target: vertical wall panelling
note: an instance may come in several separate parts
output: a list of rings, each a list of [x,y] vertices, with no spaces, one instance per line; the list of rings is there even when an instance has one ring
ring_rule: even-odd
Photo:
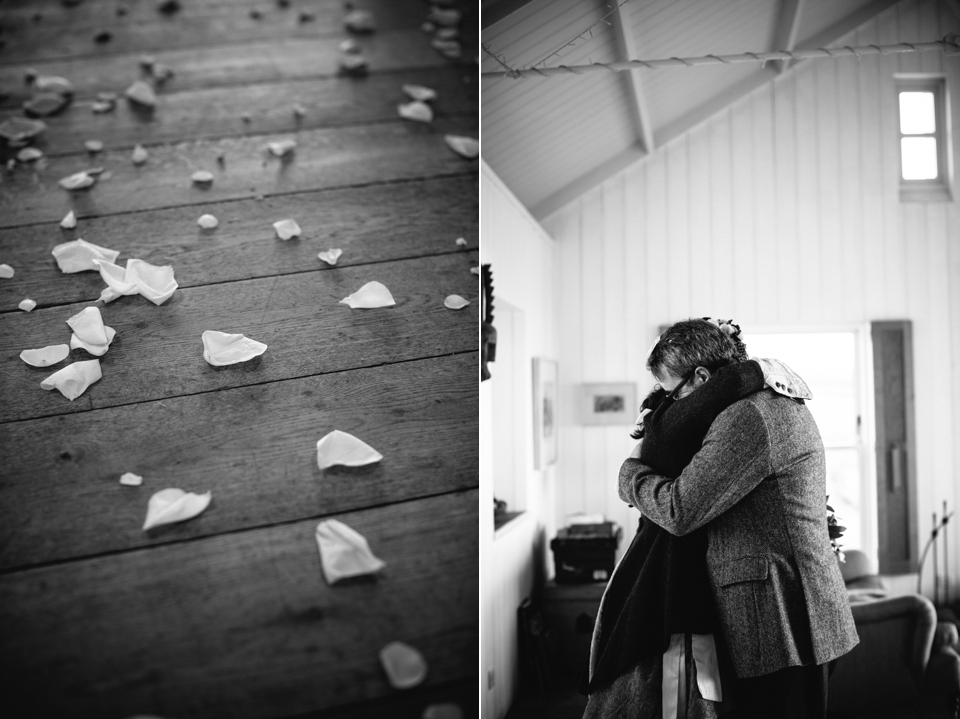
[[[801,306],[800,323],[814,324],[823,314],[824,301],[822,292],[818,189],[819,162],[816,150],[818,141],[817,124],[817,94],[815,64],[801,64],[791,70],[795,80],[796,135],[797,139],[796,166],[798,188],[797,211],[797,242],[801,280]],[[777,90],[783,87],[782,82]]]
[[[910,319],[913,329],[917,407],[917,531],[925,538],[933,511],[941,511],[943,499],[956,506],[960,456],[960,386],[950,373],[960,362],[960,203],[900,203],[898,117],[894,78],[898,72],[940,72],[946,77],[951,111],[954,171],[960,170],[960,56],[925,53],[802,61],[777,78],[681,136],[544,222],[559,247],[562,286],[577,287],[579,304],[570,327],[564,326],[560,360],[564,383],[619,381],[627,370],[646,392],[645,352],[659,325],[700,311],[732,316],[746,325],[780,326],[797,329],[863,324],[877,320]],[[624,428],[598,430],[609,439],[598,442],[581,428],[564,425],[561,440],[564,456],[576,459],[559,467],[560,486],[586,508],[610,503],[611,491],[586,485],[597,482],[596,467],[609,475],[598,479],[614,484]],[[958,25],[948,6],[935,0],[903,0],[835,44],[885,44],[938,38]],[[951,525],[951,556],[955,576],[960,576],[960,530]],[[601,253],[607,260],[574,267],[569,258]],[[608,262],[621,261],[630,271],[622,281],[609,274]],[[608,282],[621,282],[623,312],[609,312],[618,299]],[[632,360],[626,369],[604,353],[622,351]],[[910,576],[890,579],[895,589],[910,589]],[[609,333],[631,335],[618,345]]]
[[[756,188],[752,198],[753,211],[754,249],[756,260],[754,271],[755,280],[751,283],[754,293],[749,304],[757,309],[750,321],[762,324],[768,324],[777,318],[776,294],[779,268],[774,232],[775,175],[773,170],[772,83],[753,93],[750,108],[753,119],[752,185]]]
[[[754,145],[753,136],[754,119],[751,110],[752,95],[733,105],[731,126],[732,142],[731,160],[732,168],[731,201],[733,212],[733,256],[735,261],[733,283],[734,304],[731,315],[740,322],[752,322],[755,294],[754,284],[757,280],[756,267],[754,200],[755,191],[752,174]]]
[[[771,92],[771,102],[773,115],[774,213],[771,241],[777,244],[777,261],[775,289],[772,295],[773,303],[781,314],[783,323],[798,324],[800,315],[802,276],[799,247],[797,240],[797,199],[798,195],[796,137],[795,74],[789,72]],[[766,322],[772,322],[773,318],[767,318]]]
[[[497,453],[495,434],[489,424],[492,415],[490,403],[495,399],[492,385],[481,392],[481,458],[481,497],[487,511],[481,513],[481,604],[484,608],[482,630],[481,708],[484,719],[503,719],[517,688],[517,609],[521,600],[532,592],[534,580],[546,558],[543,552],[544,538],[555,534],[557,510],[549,487],[557,482],[557,466],[535,472],[532,459],[532,400],[521,401],[515,426],[522,429],[523,460],[516,486],[525,487],[526,513],[493,533],[492,528],[493,455]],[[527,369],[520,373],[519,392],[526,398],[531,398],[531,357],[536,356],[557,358],[555,276],[558,269],[557,246],[485,163],[481,163],[481,261],[493,265],[495,298],[515,308],[523,315],[524,354],[519,363]],[[491,364],[492,379],[482,384],[497,382],[497,363]],[[493,687],[487,688],[488,671],[494,673]]]
[[[701,242],[708,241],[711,247],[712,265],[711,281],[707,286],[710,290],[711,311],[718,316],[735,318],[733,292],[734,285],[740,278],[734,260],[733,214],[730,200],[733,162],[731,156],[732,139],[731,114],[729,110],[719,114],[707,124],[709,132],[710,180],[710,233],[702,238]]]
[[[689,209],[689,232],[691,251],[689,261],[690,273],[690,312],[697,314],[716,314],[717,310],[709,306],[711,275],[713,271],[713,243],[703,242],[703,238],[710,236],[711,228],[710,175],[710,158],[707,126],[702,126],[687,134],[686,174],[689,179],[687,194],[685,201]]]

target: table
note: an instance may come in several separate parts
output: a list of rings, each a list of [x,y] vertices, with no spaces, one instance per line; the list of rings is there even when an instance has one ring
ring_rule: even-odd
[[[478,668],[477,321],[478,166],[447,147],[444,134],[478,137],[478,70],[471,50],[459,61],[439,55],[421,26],[430,7],[419,0],[365,0],[378,22],[374,34],[352,36],[343,28],[344,5],[338,0],[145,2],[5,0],[0,7],[0,121],[17,114],[32,90],[22,80],[29,68],[73,81],[74,99],[35,144],[46,157],[6,168],[0,176],[0,257],[16,274],[0,283],[0,716],[218,718],[364,716],[419,717],[430,702],[455,702],[475,717]],[[97,301],[104,284],[97,272],[61,274],[51,254],[53,246],[79,238],[155,265],[172,265],[180,288],[160,307],[139,296]],[[32,368],[19,359],[21,350],[68,342],[66,319],[93,304],[118,335],[101,361],[103,378],[72,402],[39,382],[69,362],[92,358],[80,349],[56,367]],[[326,518],[336,518],[362,534],[387,567],[377,576],[326,584],[313,531]],[[213,494],[209,509],[191,520],[142,531],[148,498],[168,486]],[[158,88],[157,108],[145,113],[121,98],[113,113],[92,113],[98,92],[121,92],[140,76],[144,53],[176,73]],[[334,428],[351,433],[381,451],[384,460],[368,467],[317,469],[315,442]],[[391,688],[377,657],[382,646],[397,639],[418,648],[430,665],[426,682],[405,692]],[[239,365],[213,368],[203,360],[200,334],[207,329],[246,335],[269,346],[261,357]],[[414,123],[397,116],[404,82],[437,89],[433,123]],[[397,302],[395,307],[358,311],[338,302],[372,279],[387,285]],[[362,78],[337,73],[342,43],[350,37],[360,46],[371,70]],[[67,193],[57,180],[95,165],[105,170],[91,189]],[[477,8],[462,4],[464,47],[475,47]],[[303,229],[301,237],[281,242],[271,223],[294,217]],[[264,150],[268,142],[290,138],[298,145],[281,159]],[[335,267],[317,259],[317,253],[335,246],[344,252]],[[119,485],[124,471],[144,476],[140,488]],[[457,312],[443,305],[452,293],[472,303]],[[208,187],[189,180],[197,169],[214,173]],[[220,219],[214,231],[195,224],[206,212]],[[150,153],[143,166],[130,161],[136,144]],[[73,231],[58,225],[71,208],[79,220]],[[27,296],[38,303],[29,314],[16,307]],[[102,140],[103,151],[88,153],[84,141]],[[0,157],[5,165],[17,151],[2,145]]]

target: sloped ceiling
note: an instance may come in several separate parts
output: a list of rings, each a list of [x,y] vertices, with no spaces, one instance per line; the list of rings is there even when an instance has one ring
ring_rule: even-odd
[[[556,76],[512,78],[503,74],[482,79],[482,151],[484,159],[535,217],[542,219],[612,175],[672,140],[786,70],[781,63],[666,68]],[[893,5],[898,0],[482,0],[481,72],[501,73],[504,65],[514,69],[615,62],[627,59],[657,59],[825,47]]]

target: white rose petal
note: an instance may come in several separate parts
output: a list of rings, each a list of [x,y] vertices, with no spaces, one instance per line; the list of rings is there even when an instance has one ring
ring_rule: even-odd
[[[65,397],[71,401],[78,397],[92,384],[100,380],[102,376],[99,360],[92,360],[75,362],[49,376],[41,382],[41,388],[47,390],[58,389]]]
[[[192,493],[188,493],[176,488],[168,488],[160,491],[152,495],[148,503],[147,515],[143,527],[143,531],[160,525],[184,521],[200,514],[208,507],[212,496],[210,492],[200,495]]]
[[[218,219],[214,216],[210,214],[204,214],[197,220],[197,224],[201,227],[205,229],[213,229],[217,227],[219,223]]]
[[[72,209],[60,222],[60,226],[65,229],[74,229],[77,225],[77,220],[75,214]]]
[[[26,363],[35,367],[44,367],[58,363],[66,358],[69,354],[70,350],[67,344],[59,344],[37,349],[32,349],[21,351],[20,358]]]
[[[377,308],[395,305],[395,301],[389,290],[381,283],[373,281],[366,284],[357,291],[339,302],[345,304],[352,308]]]
[[[263,343],[251,339],[241,334],[232,334],[208,330],[202,333],[202,340],[204,348],[203,357],[211,366],[225,366],[247,361],[264,353],[268,346]]]
[[[365,538],[350,527],[337,520],[331,519],[320,522],[316,527],[315,536],[321,559],[321,564],[325,580],[331,585],[342,579],[357,576],[375,573],[384,567],[385,563],[373,554]]]
[[[31,312],[35,308],[37,304],[34,300],[27,298],[19,303],[18,307],[22,310],[27,312]]]
[[[285,219],[272,223],[280,240],[288,240],[301,234],[301,228],[295,220],[291,219]]]
[[[470,304],[470,302],[461,296],[454,294],[446,297],[443,305],[449,309],[456,310],[462,309]]]
[[[336,465],[356,467],[378,462],[384,457],[369,445],[351,434],[337,430],[333,430],[317,442],[317,463],[320,470]]]
[[[342,254],[342,250],[338,248],[333,248],[329,250],[318,253],[318,258],[331,265],[336,265],[338,259]]]

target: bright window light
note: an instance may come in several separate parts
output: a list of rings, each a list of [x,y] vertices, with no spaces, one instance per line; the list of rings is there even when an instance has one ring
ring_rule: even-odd
[[[902,176],[904,180],[931,180],[938,178],[938,162],[936,137],[902,137],[901,142]]]
[[[861,401],[858,390],[858,359],[855,333],[851,332],[827,333],[756,333],[742,337],[751,357],[772,357],[782,360],[801,376],[811,389],[814,398],[806,404],[816,422],[825,447],[826,477],[826,490],[841,525],[848,527],[839,543],[846,549],[865,549],[867,544],[862,513],[866,504],[864,493],[863,454],[865,450],[860,434]]]
[[[936,132],[935,102],[933,92],[901,92],[899,96],[900,106],[900,121],[901,133],[905,135],[932,134]]]

